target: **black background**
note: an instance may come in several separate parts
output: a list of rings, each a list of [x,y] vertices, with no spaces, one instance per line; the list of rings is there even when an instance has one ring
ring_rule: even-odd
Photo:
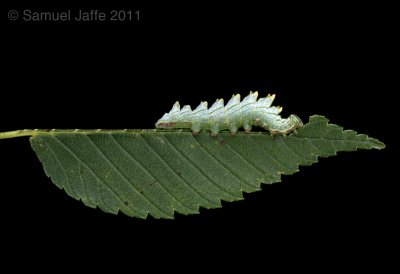
[[[171,255],[176,260],[184,255],[195,260],[203,256],[213,259],[232,254],[231,265],[236,256],[248,255],[255,256],[252,260],[262,262],[273,257],[305,257],[304,262],[332,267],[341,265],[378,267],[391,261],[391,255],[384,251],[394,244],[395,220],[398,216],[394,187],[397,181],[389,158],[395,146],[391,141],[395,124],[390,122],[391,82],[397,73],[390,67],[396,63],[392,51],[395,47],[392,27],[394,19],[390,13],[391,7],[334,5],[283,5],[247,6],[181,5],[146,6],[141,4],[106,6],[98,4],[82,6],[10,6],[1,13],[4,25],[2,89],[0,103],[1,131],[31,128],[153,128],[156,121],[176,100],[194,107],[205,99],[210,103],[219,98],[229,99],[234,92],[244,95],[257,89],[262,96],[271,93],[277,94],[276,104],[284,107],[283,117],[295,112],[305,121],[313,114],[325,115],[332,122],[379,139],[387,144],[387,149],[343,153],[308,167],[302,167],[298,174],[282,177],[283,183],[263,187],[262,191],[245,195],[244,201],[223,204],[223,209],[201,210],[201,214],[189,216],[176,215],[174,220],[136,219],[120,214],[116,216],[86,207],[53,185],[44,173],[26,138],[2,140],[0,146],[2,229],[2,241],[13,239],[6,247],[10,256],[21,256],[22,251],[33,252],[39,245],[54,253],[71,247],[81,254],[95,254],[100,257],[120,253],[120,246],[129,249],[126,255],[139,253],[156,261],[160,255]],[[140,10],[140,22],[28,22],[7,20],[7,12],[11,9],[19,10],[96,9],[107,11],[113,9]],[[207,249],[206,253],[197,254],[203,248]]]

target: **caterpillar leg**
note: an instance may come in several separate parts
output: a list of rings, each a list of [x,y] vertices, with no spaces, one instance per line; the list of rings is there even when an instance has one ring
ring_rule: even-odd
[[[192,131],[193,136],[194,136],[198,135],[201,129],[201,124],[192,124],[192,127],[190,128]]]
[[[271,129],[269,129],[270,135],[272,137],[275,135],[279,134],[279,131]]]
[[[191,128],[192,132],[192,134],[193,136],[197,136],[199,133],[201,129],[201,124],[193,124]]]
[[[211,137],[217,137],[218,135],[219,134],[215,132],[211,132]]]
[[[232,137],[235,137],[237,134],[238,126],[235,124],[230,124],[229,123],[228,128],[230,132]]]
[[[252,126],[250,122],[251,121],[243,121],[243,127],[245,131],[245,133],[250,133],[252,128]]]
[[[216,137],[218,134],[220,130],[220,124],[216,123],[213,123],[210,128],[211,134],[212,137]]]

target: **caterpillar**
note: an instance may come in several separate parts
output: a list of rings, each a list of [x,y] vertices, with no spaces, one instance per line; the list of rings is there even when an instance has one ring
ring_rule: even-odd
[[[201,102],[196,109],[192,111],[190,106],[186,105],[181,109],[178,100],[173,106],[170,112],[163,115],[156,124],[156,129],[183,129],[190,128],[193,135],[197,135],[201,130],[210,131],[212,136],[217,136],[220,130],[229,130],[233,136],[236,135],[238,128],[243,127],[246,133],[250,132],[253,126],[259,126],[269,131],[271,135],[278,134],[287,134],[304,125],[298,116],[292,114],[287,119],[281,118],[279,114],[282,110],[282,107],[271,106],[276,94],[261,98],[257,102],[258,92],[252,92],[240,102],[240,94],[233,95],[224,107],[224,99],[217,99],[215,103],[208,109],[208,102]]]

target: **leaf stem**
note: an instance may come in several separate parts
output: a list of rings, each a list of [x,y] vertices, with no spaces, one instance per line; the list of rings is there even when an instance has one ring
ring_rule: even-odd
[[[19,137],[28,136],[33,136],[37,133],[36,132],[35,130],[25,129],[27,130],[20,130],[4,132],[0,132],[0,139],[6,139]]]

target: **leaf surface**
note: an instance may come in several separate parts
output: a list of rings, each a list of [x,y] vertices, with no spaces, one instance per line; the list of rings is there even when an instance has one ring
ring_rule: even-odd
[[[130,216],[146,218],[149,213],[156,218],[174,218],[174,211],[184,214],[199,213],[199,206],[206,208],[221,207],[221,200],[232,201],[243,199],[242,193],[260,190],[261,183],[270,184],[281,181],[281,174],[289,175],[299,171],[299,165],[310,165],[317,162],[317,158],[333,156],[340,151],[353,151],[357,149],[382,149],[385,145],[377,140],[350,130],[344,130],[336,125],[328,124],[328,120],[321,116],[312,116],[307,124],[288,136],[271,136],[265,132],[240,133],[232,138],[229,132],[222,132],[216,137],[212,137],[206,132],[193,137],[191,132],[179,131],[136,130],[73,131],[63,130],[21,132],[20,135],[32,135],[30,141],[33,148],[44,167],[46,173],[58,187],[63,189],[71,196],[82,201],[86,205],[93,208],[97,206],[106,212],[117,214],[119,210]]]

